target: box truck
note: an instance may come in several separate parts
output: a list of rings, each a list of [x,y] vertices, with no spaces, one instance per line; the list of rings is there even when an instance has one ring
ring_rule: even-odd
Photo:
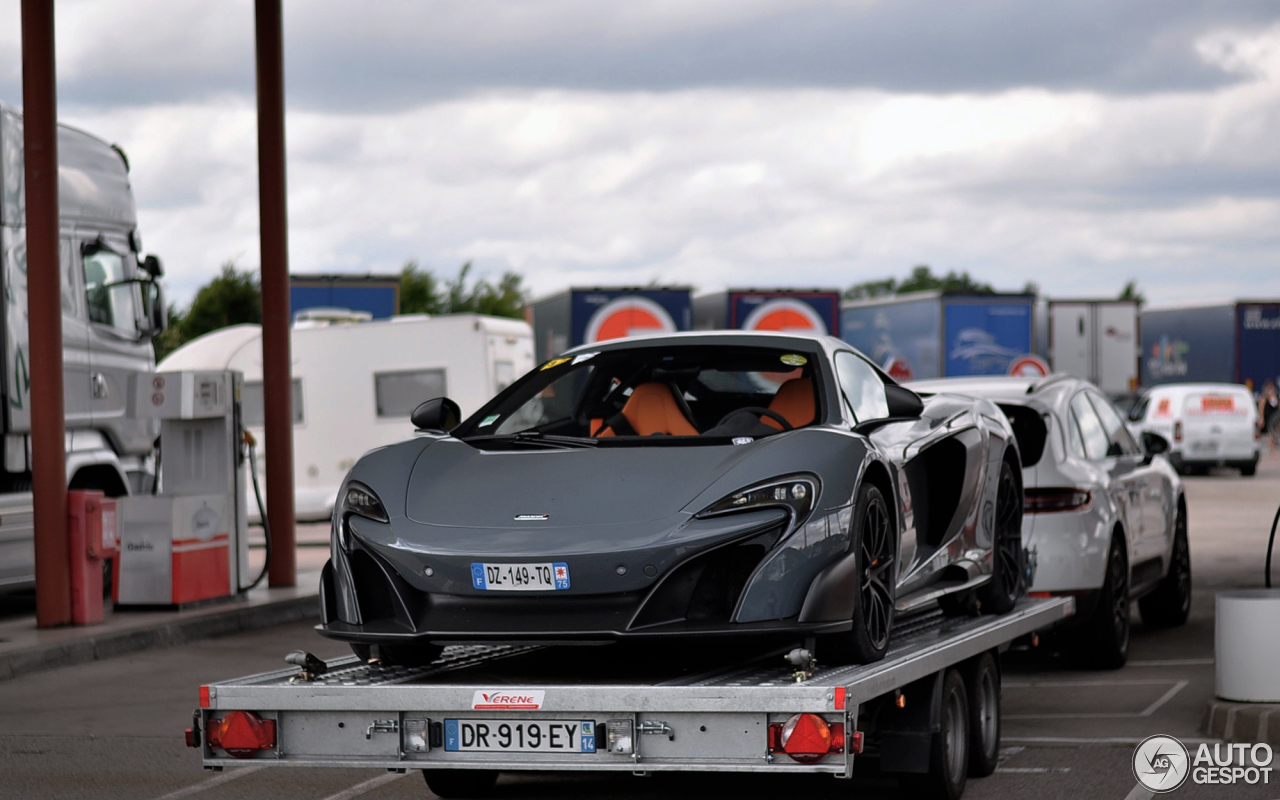
[[[689,287],[665,287],[615,288],[573,288],[535,302],[530,306],[537,359],[543,361],[581,344],[652,332],[654,333],[692,330],[691,291]]]
[[[729,329],[798,332],[838,336],[840,315],[840,291],[832,289],[797,290],[787,289],[760,290],[752,289],[730,289],[725,291],[705,294],[693,298],[693,328],[699,330]]]
[[[167,317],[159,284],[160,262],[153,256],[141,257],[141,242],[124,151],[85,132],[58,125],[60,236],[67,480],[70,488],[100,490],[113,497],[150,489],[153,477],[152,448],[160,427],[157,420],[139,420],[132,412],[128,396],[136,375],[151,372],[155,363],[151,339],[165,328]],[[1,419],[4,469],[0,474],[0,590],[28,587],[34,582],[33,514],[31,488],[31,409],[27,285],[23,118],[18,112],[0,103],[0,285],[5,302],[0,305],[3,366]]]
[[[862,351],[898,380],[916,380],[942,377],[1009,374],[1026,364],[1040,361],[1034,354],[1033,312],[1034,295],[1018,294],[962,295],[931,291],[873,300],[844,302],[841,309],[840,337]]]
[[[534,366],[531,328],[523,321],[472,314],[399,316],[386,320],[344,323],[334,311],[324,319],[299,319],[292,329],[295,508],[298,519],[323,519],[329,517],[342,480],[359,456],[373,448],[407,438],[414,433],[408,417],[424,400],[446,395],[457,402],[466,416]],[[161,372],[195,370],[238,370],[244,374],[243,425],[259,440],[261,471],[271,453],[264,439],[261,328],[257,325],[238,325],[212,332],[192,341],[170,354],[158,367]],[[250,519],[257,519],[256,505],[248,504]]]
[[[1142,351],[1142,384],[1148,386],[1170,383],[1203,382],[1237,383],[1247,385],[1255,392],[1260,391],[1265,381],[1280,378],[1280,300],[1242,300],[1211,306],[1146,310],[1140,314]]]
[[[1114,395],[1135,391],[1139,378],[1138,308],[1136,301],[1108,300],[1053,300],[1048,303],[1050,364],[1055,372],[1070,374],[1092,382],[1106,393]]]

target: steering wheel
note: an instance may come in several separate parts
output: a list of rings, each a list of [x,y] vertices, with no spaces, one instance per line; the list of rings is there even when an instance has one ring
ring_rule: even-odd
[[[763,407],[741,407],[730,412],[723,417],[717,422],[716,427],[722,425],[727,421],[735,416],[742,414],[764,415],[769,417],[778,422],[783,428],[783,430],[793,430],[794,426],[784,417],[779,413]]]

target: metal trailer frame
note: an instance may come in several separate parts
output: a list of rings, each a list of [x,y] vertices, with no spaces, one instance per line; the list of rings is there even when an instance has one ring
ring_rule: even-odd
[[[938,725],[914,683],[930,693],[946,669],[986,653],[1003,650],[1017,638],[1049,627],[1074,613],[1073,598],[1023,599],[1014,610],[1002,616],[944,617],[940,610],[904,621],[885,659],[869,666],[816,667],[808,678],[784,661],[782,649],[752,660],[666,681],[607,684],[569,677],[548,682],[543,675],[525,684],[519,672],[504,671],[502,662],[545,649],[540,645],[452,647],[431,667],[407,668],[365,664],[352,656],[328,661],[326,673],[306,681],[296,669],[285,669],[203,686],[189,745],[199,747],[206,770],[241,765],[406,769],[451,769],[583,771],[721,771],[783,773],[827,773],[850,778],[855,756],[850,739],[865,705],[881,698],[912,694],[914,727],[896,728],[896,741],[912,741],[917,764],[922,743],[925,754]],[[631,721],[632,753],[612,752],[598,731],[596,753],[448,752],[426,732],[447,718],[513,721],[592,720],[601,726]],[[844,752],[804,765],[768,751],[768,726],[805,711],[819,714],[831,723],[844,722],[846,734]],[[249,711],[276,724],[276,746],[239,759],[211,749],[205,736],[210,721],[232,710]],[[537,711],[475,710],[477,693],[491,689],[544,693]]]

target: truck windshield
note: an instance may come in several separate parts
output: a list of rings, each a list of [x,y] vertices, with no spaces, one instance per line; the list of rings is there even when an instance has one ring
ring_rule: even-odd
[[[511,386],[453,432],[461,439],[493,441],[512,438],[525,442],[571,437],[603,444],[657,443],[667,437],[690,442],[746,436],[755,438],[813,424],[818,418],[819,356],[809,352],[755,347],[672,346],[665,344],[559,357],[548,361]]]
[[[88,314],[90,321],[111,327],[125,336],[136,338],[140,333],[138,325],[139,291],[136,283],[126,282],[132,277],[124,255],[95,245],[86,248],[82,256]]]

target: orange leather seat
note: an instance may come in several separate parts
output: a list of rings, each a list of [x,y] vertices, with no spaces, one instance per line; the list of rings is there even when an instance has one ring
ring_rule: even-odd
[[[638,435],[647,436],[656,433],[671,435],[697,436],[698,432],[684,416],[667,386],[660,383],[651,382],[637,385],[620,412]],[[598,438],[617,435],[612,429],[607,427],[595,434]]]
[[[795,429],[813,423],[816,414],[812,381],[806,378],[797,378],[786,381],[777,391],[768,408],[784,417]],[[761,415],[761,422],[782,431],[783,426],[771,417]]]

